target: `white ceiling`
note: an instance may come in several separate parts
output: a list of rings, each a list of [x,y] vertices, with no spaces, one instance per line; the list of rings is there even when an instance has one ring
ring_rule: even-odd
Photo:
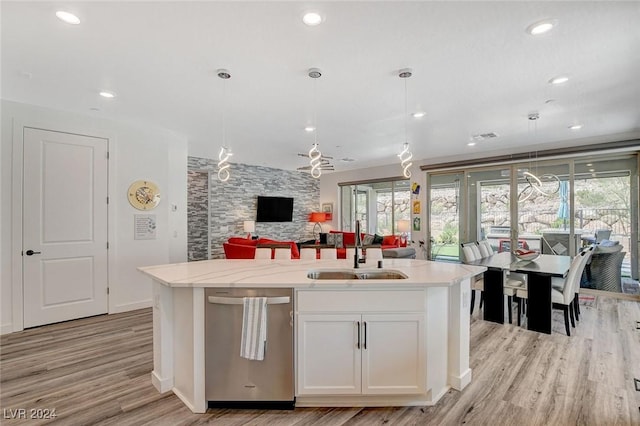
[[[417,160],[455,156],[484,156],[497,151],[524,152],[561,146],[629,139],[640,135],[640,2],[480,2],[275,2],[1,2],[2,43],[2,98],[95,116],[165,128],[189,138],[189,155],[216,158],[223,141],[222,115],[225,110],[226,144],[234,151],[233,162],[294,169],[308,162],[295,154],[308,151],[315,138],[303,130],[317,113],[317,138],[321,152],[334,158],[336,171],[394,163],[405,139],[405,81],[396,76],[400,68],[411,67],[414,74],[407,82],[407,112],[426,111],[425,118],[407,120],[407,138]],[[555,18],[559,23],[551,33],[535,38],[524,31],[527,25],[545,18]],[[300,20],[306,10],[318,10],[326,19],[317,27],[306,27]],[[53,15],[60,9],[75,13],[83,21],[78,26],[63,23]],[[495,132],[500,137],[467,147],[472,134]],[[563,73],[571,78],[562,86],[550,86],[548,80]],[[324,75],[316,81],[306,76],[308,67],[320,67]],[[217,68],[227,68],[233,76],[226,82],[216,77]],[[97,95],[100,90],[114,91],[118,96],[110,101]],[[569,131],[568,126],[579,122],[585,126],[579,131]],[[526,117],[537,110],[540,120],[531,123]],[[347,157],[357,160],[349,163],[339,160]]]

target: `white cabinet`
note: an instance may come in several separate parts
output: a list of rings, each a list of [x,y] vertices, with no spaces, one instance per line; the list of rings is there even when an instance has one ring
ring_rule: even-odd
[[[298,319],[297,336],[297,373],[298,389],[300,394],[328,395],[339,394],[356,394],[361,392],[361,355],[360,350],[357,346],[357,338],[361,322],[360,315],[348,314],[344,315],[334,314],[325,315],[321,314],[301,314]]]
[[[362,322],[364,341],[362,348],[362,394],[412,394],[421,393],[426,390],[425,359],[424,314],[376,314],[362,315]]]
[[[373,293],[359,292],[343,292],[341,300],[348,299],[359,300],[351,306],[360,312],[346,313],[331,312],[336,310],[336,303],[326,305],[315,303],[325,296],[341,296],[316,293],[317,298],[312,294],[306,294],[298,308],[297,327],[297,395],[364,395],[417,394],[426,392],[425,312],[416,312],[415,296],[425,296],[420,293],[411,292],[407,296],[413,312],[394,312],[390,309],[401,310],[402,306],[387,305],[389,312],[377,313],[367,313],[368,307],[375,306],[379,312],[380,304],[374,299],[367,303],[367,299]],[[424,304],[417,303],[418,310],[424,310]],[[340,310],[344,312],[348,306],[340,304]],[[306,305],[303,300],[316,300]]]

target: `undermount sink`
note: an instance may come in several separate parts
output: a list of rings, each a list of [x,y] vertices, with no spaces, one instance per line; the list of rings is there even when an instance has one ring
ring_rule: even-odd
[[[368,271],[340,270],[314,270],[308,272],[307,277],[316,280],[353,280],[358,279],[362,280],[373,279],[382,279],[386,280],[395,279],[405,279],[409,277],[400,271],[388,270],[372,270]]]

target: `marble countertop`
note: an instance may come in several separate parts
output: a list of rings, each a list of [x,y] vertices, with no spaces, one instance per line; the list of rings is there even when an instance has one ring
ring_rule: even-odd
[[[138,270],[165,285],[172,287],[281,287],[306,288],[366,288],[395,286],[410,287],[438,287],[449,286],[461,280],[484,272],[486,267],[408,259],[387,259],[383,260],[385,270],[393,270],[402,272],[407,275],[408,279],[378,279],[360,280],[356,279],[318,280],[307,278],[307,273],[312,270],[327,269],[353,270],[353,262],[349,260],[246,260],[242,259],[226,260],[211,260],[141,267]],[[377,261],[372,261],[359,267],[359,271],[377,270]]]

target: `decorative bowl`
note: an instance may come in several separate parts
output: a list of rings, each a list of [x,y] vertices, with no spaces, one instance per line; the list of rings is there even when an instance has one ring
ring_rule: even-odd
[[[540,255],[540,253],[535,251],[519,249],[513,252],[517,259],[527,261],[532,261],[537,259]]]

